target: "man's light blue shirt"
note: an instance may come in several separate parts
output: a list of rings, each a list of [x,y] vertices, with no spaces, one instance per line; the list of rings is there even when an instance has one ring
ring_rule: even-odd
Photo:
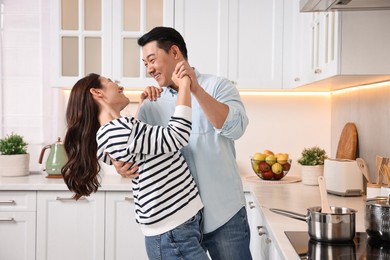
[[[245,205],[245,201],[242,184],[236,160],[236,155],[234,141],[243,135],[248,124],[248,119],[237,88],[228,80],[223,78],[204,74],[200,74],[196,71],[197,78],[199,83],[206,92],[217,100],[229,106],[229,112],[222,128],[218,129],[214,128],[206,117],[196,99],[192,96],[192,129],[189,144],[181,150],[198,185],[200,192],[201,198],[204,204],[204,232],[207,233],[211,232],[222,226],[228,221]],[[177,98],[177,93],[174,89],[164,87],[160,97],[156,102],[152,102],[145,100],[140,108],[138,116],[140,120],[153,125],[159,125],[166,126],[175,109]]]

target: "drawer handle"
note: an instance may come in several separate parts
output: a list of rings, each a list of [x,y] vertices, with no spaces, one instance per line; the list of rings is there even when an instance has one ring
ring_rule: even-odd
[[[15,222],[15,219],[13,218],[0,218],[0,222]]]
[[[267,234],[266,233],[266,232],[267,231],[263,230],[264,226],[257,226],[258,234],[260,236]]]
[[[68,198],[56,197],[56,200],[61,201],[77,201],[73,198]],[[88,200],[84,197],[82,197],[77,200]]]
[[[321,74],[322,72],[322,70],[321,69],[317,69],[313,72],[316,74]]]
[[[252,209],[256,207],[254,203],[255,202],[250,201],[249,203],[248,201],[248,205],[250,209]]]
[[[0,204],[13,205],[14,205],[17,203],[13,200],[2,200],[1,202],[0,200]]]
[[[130,197],[125,197],[124,199],[127,201],[134,201],[134,198]]]

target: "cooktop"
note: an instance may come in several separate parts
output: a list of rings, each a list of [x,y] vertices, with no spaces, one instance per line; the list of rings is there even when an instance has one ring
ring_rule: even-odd
[[[310,259],[317,260],[335,259],[346,260],[352,259],[363,260],[390,259],[390,244],[383,241],[374,240],[368,237],[367,233],[363,232],[357,232],[353,240],[354,241],[343,243],[330,243],[315,241],[309,238],[308,232],[302,231],[285,231],[286,235],[293,246],[300,259]]]

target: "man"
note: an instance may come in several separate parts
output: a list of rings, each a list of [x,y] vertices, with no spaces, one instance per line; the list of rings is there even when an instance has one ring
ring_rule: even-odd
[[[177,46],[186,60],[182,74],[190,76],[193,109],[191,137],[188,146],[181,150],[198,185],[204,206],[204,233],[202,245],[209,253],[212,259],[233,260],[251,259],[249,248],[250,233],[245,206],[245,200],[241,180],[236,162],[234,141],[241,137],[244,133],[248,123],[248,119],[237,89],[226,79],[210,75],[201,74],[189,65],[185,41],[176,30],[166,27],[157,27],[141,37],[138,41],[143,51],[143,60],[148,72],[157,82],[162,89],[161,96],[155,101],[157,93],[153,87],[148,87],[143,94],[153,101],[145,99],[139,110],[138,119],[153,125],[161,125],[166,126],[174,110],[177,97],[177,89],[173,88],[172,74],[178,61],[176,49],[171,46]],[[126,167],[116,166],[118,172],[124,175],[130,175]]]

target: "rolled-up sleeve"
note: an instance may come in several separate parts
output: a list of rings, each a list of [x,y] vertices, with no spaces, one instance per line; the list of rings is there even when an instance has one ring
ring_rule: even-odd
[[[218,88],[216,88],[216,93],[214,93],[215,97],[218,101],[228,105],[229,109],[228,115],[221,129],[215,129],[217,133],[221,135],[231,139],[236,140],[242,136],[245,132],[247,126],[249,122],[248,118],[246,114],[245,108],[238,91],[236,87],[229,81],[222,78]]]

